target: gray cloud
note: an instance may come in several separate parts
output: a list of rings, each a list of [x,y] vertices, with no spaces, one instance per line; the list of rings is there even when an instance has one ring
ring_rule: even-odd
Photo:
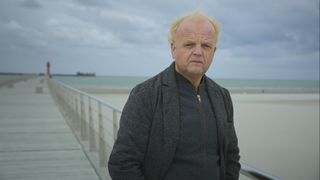
[[[209,75],[220,77],[240,77],[247,78],[255,74],[262,78],[274,78],[275,73],[279,78],[287,77],[316,79],[319,73],[319,2],[315,0],[272,0],[268,1],[242,0],[215,1],[209,0],[196,1],[188,0],[181,6],[181,2],[165,0],[161,1],[133,0],[125,2],[121,1],[93,0],[95,1],[75,0],[70,1],[58,0],[54,1],[46,0],[41,1],[41,5],[36,0],[16,1],[5,0],[0,2],[0,60],[0,71],[41,71],[46,61],[51,58],[56,72],[71,73],[90,67],[90,71],[95,71],[99,74],[130,75],[150,75],[155,74],[169,64],[171,60],[170,50],[166,40],[171,22],[186,12],[199,9],[216,18],[222,24],[222,36],[214,62],[213,70],[210,70]],[[17,67],[13,65],[23,61],[30,65],[25,68]],[[38,9],[30,12],[30,8]],[[145,71],[140,71],[142,66]]]
[[[223,52],[221,59],[228,60],[228,67],[233,73],[235,77],[240,76],[259,78],[265,77],[272,78],[278,77],[284,79],[300,78],[303,79],[307,78],[315,79],[319,79],[319,10],[311,4],[316,1],[281,1],[256,2],[260,4],[251,1],[247,1],[248,3],[240,5],[243,1],[239,2],[232,2],[220,11],[225,11],[232,12],[231,16],[220,17],[222,25],[223,31],[220,45],[218,50]],[[219,64],[215,69],[220,69]],[[224,13],[219,11],[219,14]]]
[[[28,8],[35,9],[41,8],[41,5],[35,0],[24,0],[18,3],[19,6]]]
[[[109,4],[108,0],[76,0],[76,1],[85,6],[94,7],[101,7],[108,6]]]

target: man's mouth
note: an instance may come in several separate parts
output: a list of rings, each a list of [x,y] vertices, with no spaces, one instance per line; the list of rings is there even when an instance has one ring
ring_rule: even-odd
[[[199,64],[203,64],[203,61],[199,60],[191,60],[190,63]]]

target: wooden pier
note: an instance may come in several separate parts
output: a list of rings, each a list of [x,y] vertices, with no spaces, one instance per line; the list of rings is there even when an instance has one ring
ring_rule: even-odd
[[[83,151],[81,146],[73,134],[54,102],[48,91],[47,85],[43,77],[16,82],[13,87],[4,87],[0,88],[0,180],[71,180],[100,180],[96,172],[92,165]]]

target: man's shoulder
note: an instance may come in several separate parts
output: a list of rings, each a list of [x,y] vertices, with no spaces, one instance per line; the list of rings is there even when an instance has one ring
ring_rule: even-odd
[[[163,71],[158,74],[138,84],[133,88],[132,92],[137,93],[144,93],[148,92],[149,93],[157,90],[162,84],[162,80],[164,71]]]
[[[208,77],[206,77],[207,86],[210,88],[217,90],[222,91],[222,93],[230,92],[228,90],[228,89],[219,84],[215,81],[212,79]]]
[[[171,65],[156,75],[137,85],[136,85],[134,89],[145,90],[155,90],[161,88],[162,85],[171,85],[176,82],[175,81],[174,68],[174,63],[171,64]]]

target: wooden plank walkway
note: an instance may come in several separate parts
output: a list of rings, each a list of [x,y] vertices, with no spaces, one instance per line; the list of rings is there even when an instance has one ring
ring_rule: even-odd
[[[36,78],[20,82],[15,84],[13,88],[4,87],[0,89],[0,180],[70,180],[99,180],[97,174],[82,150],[80,145],[72,133],[59,111],[49,93],[45,82],[41,83],[40,78]],[[36,90],[37,87],[42,87],[44,92],[37,93]]]

